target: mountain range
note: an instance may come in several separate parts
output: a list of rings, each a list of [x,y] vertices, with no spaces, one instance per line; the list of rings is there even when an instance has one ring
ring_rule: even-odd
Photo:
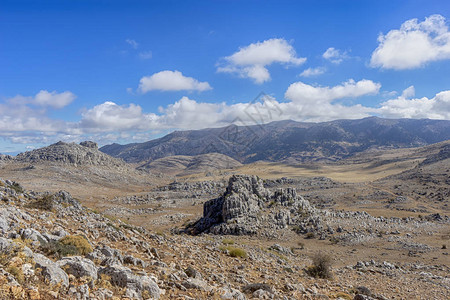
[[[120,158],[127,162],[143,164],[165,157],[178,155],[193,156],[211,153],[218,153],[228,156],[241,163],[251,163],[257,161],[283,162],[328,161],[336,161],[369,149],[403,148],[423,146],[443,141],[450,139],[450,121],[444,120],[416,119],[383,119],[376,116],[357,120],[340,120],[318,123],[307,123],[292,121],[279,121],[265,124],[246,126],[231,125],[221,128],[213,128],[198,130],[176,131],[161,138],[142,143],[135,143],[123,145],[113,144],[104,146],[98,150],[115,157]]]

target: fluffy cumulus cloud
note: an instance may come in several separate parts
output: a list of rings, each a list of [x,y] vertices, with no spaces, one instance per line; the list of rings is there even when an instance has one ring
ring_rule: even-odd
[[[318,76],[325,73],[326,72],[326,68],[322,67],[318,67],[314,68],[309,68],[304,70],[300,75],[300,76],[305,77],[311,77]]]
[[[432,98],[423,97],[421,98],[414,98],[415,94],[414,87],[412,86],[403,91],[402,95],[397,98],[386,101],[382,103],[379,112],[383,117],[392,118],[420,118],[443,119],[450,120],[450,90],[440,92]]]
[[[156,114],[143,114],[142,109],[139,105],[132,104],[121,106],[111,101],[107,101],[92,108],[82,113],[82,117],[79,126],[83,132],[108,132],[134,130],[147,130],[152,128],[152,125],[156,118]]]
[[[42,90],[34,96],[17,96],[5,100],[4,103],[0,103],[0,137],[7,138],[16,143],[27,142],[31,140],[44,141],[46,136],[53,136],[63,132],[69,132],[68,122],[53,119],[48,116],[48,108],[55,108],[59,109],[71,103],[76,97],[74,94],[68,91],[62,93],[50,92]]]
[[[60,109],[68,105],[73,102],[76,97],[74,94],[69,91],[64,91],[66,92],[59,93],[55,91],[50,92],[46,90],[42,90],[33,97],[26,97],[19,95],[7,100],[8,103],[12,105],[21,106],[29,105],[30,104],[34,106],[39,106],[45,108],[51,108]]]
[[[285,93],[285,97],[290,100],[297,103],[307,103],[314,104],[330,102],[339,99],[360,97],[366,95],[374,94],[378,93],[381,85],[370,80],[363,79],[357,82],[351,79],[341,84],[331,87],[314,86],[306,84],[302,82],[297,82],[290,85]]]
[[[400,29],[391,30],[386,35],[380,34],[378,39],[379,45],[372,54],[371,61],[371,66],[397,70],[418,68],[429,62],[447,59],[450,59],[450,33],[446,24],[446,19],[440,15],[431,15],[421,22],[416,19],[412,19],[405,22],[401,25]]]
[[[168,91],[204,91],[212,89],[208,82],[201,82],[191,77],[187,77],[178,71],[174,71],[166,70],[154,74],[150,76],[141,77],[138,89],[141,93],[145,93],[153,90]]]
[[[50,107],[59,109],[64,107],[71,103],[76,97],[73,93],[67,91],[60,93],[55,92],[57,91],[49,92],[45,90],[41,90],[34,98],[34,103],[41,106],[48,106]]]
[[[245,47],[243,47],[233,54],[224,58],[217,68],[217,72],[228,73],[233,73],[244,78],[250,78],[256,83],[260,84],[270,80],[270,73],[266,67],[274,63],[279,63],[287,65],[302,65],[306,60],[306,58],[298,57],[294,48],[284,39],[270,39],[262,42],[253,43]]]
[[[345,59],[348,57],[346,52],[342,52],[341,50],[330,47],[323,53],[322,57],[331,62],[335,64],[339,64]]]

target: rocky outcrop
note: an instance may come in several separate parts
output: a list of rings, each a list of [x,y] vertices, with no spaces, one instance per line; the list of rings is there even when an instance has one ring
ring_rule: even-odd
[[[79,166],[84,165],[101,166],[118,167],[122,167],[126,164],[122,160],[112,157],[98,150],[98,146],[95,142],[87,141],[80,143],[79,145],[74,143],[66,143],[61,141],[46,147],[18,154],[14,159],[14,161],[31,163],[32,164],[46,162],[53,162]]]
[[[281,229],[291,225],[295,225],[316,212],[315,208],[311,206],[309,202],[298,195],[295,189],[291,188],[279,189],[274,192],[264,188],[263,180],[256,176],[240,175],[235,175],[230,178],[225,192],[221,197],[207,201],[204,205],[203,217],[192,226],[186,229],[189,232],[195,234],[203,232],[208,232],[216,234],[224,234],[247,235],[260,233],[265,230]]]

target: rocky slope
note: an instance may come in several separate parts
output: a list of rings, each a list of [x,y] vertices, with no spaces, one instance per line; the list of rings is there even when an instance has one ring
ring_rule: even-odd
[[[450,139],[450,121],[421,119],[423,120],[403,119],[394,120],[371,117],[359,120],[342,120],[320,123],[302,123],[291,121],[281,121],[262,125],[244,126],[231,125],[223,128],[208,129],[189,131],[178,131],[161,138],[146,142],[123,145],[114,144],[105,146],[99,150],[112,156],[121,158],[128,162],[148,162],[163,157],[177,155],[186,155],[191,156],[216,152],[229,156],[243,164],[260,160],[273,161],[281,161],[291,159],[299,161],[335,161],[374,147],[391,147],[396,148],[421,146],[439,142]]]
[[[449,297],[448,267],[444,265],[430,265],[368,260],[333,269],[334,280],[313,278],[307,271],[311,262],[301,247],[288,248],[269,240],[255,244],[219,235],[174,235],[158,233],[98,214],[82,206],[65,191],[52,194],[24,191],[20,184],[0,179],[0,299],[300,299],[409,299],[417,297],[424,299],[445,299]],[[263,209],[267,199],[273,199],[276,210],[305,207],[306,211],[315,210],[291,190],[278,193],[270,191],[258,177],[236,176],[230,179],[224,196],[205,205],[208,218],[213,217],[212,227],[205,226],[210,230],[225,223],[232,223],[236,220],[250,218]],[[329,227],[344,234],[357,230],[352,236],[352,248],[362,241],[356,237],[367,235],[368,230],[384,229],[383,238],[391,239],[390,243],[421,251],[435,251],[429,247],[412,243],[411,239],[423,231],[432,234],[442,226],[448,226],[448,218],[435,216],[425,220],[400,220],[374,218],[364,213],[352,214],[342,212],[334,217],[341,222]],[[360,228],[364,223],[366,227],[365,234]],[[390,234],[394,229],[400,232]],[[363,243],[371,243],[366,238]]]

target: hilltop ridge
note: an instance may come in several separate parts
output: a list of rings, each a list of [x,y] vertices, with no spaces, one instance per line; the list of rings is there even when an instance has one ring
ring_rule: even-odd
[[[281,162],[287,160],[303,162],[337,161],[363,151],[374,148],[403,148],[423,146],[443,141],[450,140],[450,121],[422,119],[385,119],[373,117],[357,120],[341,120],[319,123],[304,123],[292,121],[282,121],[259,125],[243,126],[230,125],[225,127],[173,132],[161,138],[142,143],[136,143],[124,145],[112,144],[101,147],[100,151],[133,163],[144,163],[168,156],[181,155],[193,156],[210,153],[218,153],[226,155],[242,163],[248,163],[259,161]]]

